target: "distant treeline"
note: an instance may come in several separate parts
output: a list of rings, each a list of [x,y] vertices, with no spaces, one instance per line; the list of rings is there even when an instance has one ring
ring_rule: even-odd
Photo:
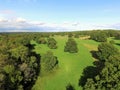
[[[28,35],[36,36],[39,35],[44,37],[48,37],[52,35],[52,36],[57,35],[63,35],[61,36],[68,35],[91,35],[97,33],[103,33],[107,35],[108,36],[112,36],[110,37],[115,36],[119,34],[120,34],[120,31],[119,30],[115,30],[109,29],[107,30],[92,30],[88,31],[90,30],[86,31],[78,31],[64,32],[1,32],[0,34],[11,34],[9,35],[13,34],[11,35],[15,34],[13,35],[18,35],[22,34],[23,36],[23,34]]]

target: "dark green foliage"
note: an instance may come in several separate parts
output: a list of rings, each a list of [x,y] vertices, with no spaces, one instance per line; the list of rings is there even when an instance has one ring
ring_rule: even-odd
[[[3,36],[2,40],[0,42],[1,45],[0,50],[0,78],[0,90],[26,90],[26,88],[30,87],[35,81],[39,72],[40,62],[40,56],[35,53],[33,55],[32,49],[27,46],[30,45],[30,40],[26,38],[24,39],[24,38],[18,35],[12,36],[8,35],[7,38],[5,35],[5,37]],[[15,38],[16,37],[18,38]]]
[[[38,44],[41,37],[37,35],[35,36],[34,36],[33,40],[37,42]]]
[[[70,32],[68,35],[69,38],[73,36],[72,32],[71,34]]]
[[[88,79],[83,89],[84,90],[96,90],[95,85],[95,81],[94,83],[93,79]]]
[[[98,33],[92,33],[90,37],[92,39],[99,42],[106,42],[107,41],[107,37],[105,33],[101,32],[96,32]]]
[[[115,44],[115,42],[116,41],[113,40],[109,41],[111,44]]]
[[[84,86],[87,81],[88,78],[93,78],[98,74],[99,70],[98,68],[91,66],[87,66],[89,67],[86,67],[83,71],[81,78],[79,80],[79,84],[80,86]]]
[[[66,87],[66,90],[75,90],[73,86],[70,84],[69,83]]]
[[[0,90],[4,90],[5,79],[5,75],[2,73],[0,73]]]
[[[51,71],[58,65],[58,61],[56,55],[55,57],[51,51],[49,51],[41,57],[41,67],[42,73],[47,73]]]
[[[55,39],[53,38],[48,38],[48,40],[47,44],[50,49],[56,49],[57,47],[57,43]]]
[[[120,39],[120,32],[119,32],[115,34],[115,39]]]
[[[105,65],[98,75],[94,77],[96,79],[90,78],[92,79],[88,79],[84,87],[84,90],[119,90],[120,88],[120,55],[112,55],[114,56],[110,56],[105,63]]]
[[[29,51],[26,47],[22,46],[23,47],[19,46],[21,47],[16,48],[13,50],[11,50],[11,57],[10,55],[11,59],[11,63],[10,61],[11,65],[10,66],[8,65],[4,67],[4,70],[6,74],[7,80],[6,84],[8,89],[18,89],[18,86],[22,83],[20,82],[24,82],[22,84],[23,86],[29,83],[34,81],[36,79],[38,71],[37,73],[37,69],[39,68],[39,64],[37,62],[37,58],[35,56],[31,56]],[[16,66],[13,66],[14,65]]]
[[[40,38],[39,40],[39,44],[46,44],[47,42],[45,38]]]
[[[113,46],[112,44],[108,43],[101,43],[98,47],[97,57],[101,60],[104,60],[108,59],[109,56],[114,55],[118,53],[118,49]]]
[[[94,76],[93,74],[94,77],[90,77],[90,79],[88,76],[88,78],[84,86],[83,85],[83,90],[119,90],[120,88],[120,52],[119,54],[118,49],[115,48],[112,44],[108,43],[103,43],[98,46],[98,50],[97,55],[98,53],[99,62],[100,62],[104,63],[104,67],[103,65],[101,69],[100,68],[99,69],[100,64],[98,65],[97,63],[96,65],[96,69],[98,69],[98,71],[97,75]]]
[[[75,34],[74,36],[75,38],[79,38],[79,34]]]
[[[66,43],[66,47],[65,45],[64,50],[65,52],[76,53],[78,52],[77,44],[73,38],[69,38],[67,42]]]

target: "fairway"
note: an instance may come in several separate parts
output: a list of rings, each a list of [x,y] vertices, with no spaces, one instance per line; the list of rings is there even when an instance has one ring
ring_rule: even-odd
[[[44,76],[39,76],[35,84],[32,89],[33,90],[65,90],[67,85],[70,83],[71,84],[75,87],[76,90],[81,90],[81,87],[78,86],[79,80],[84,68],[87,66],[91,66],[94,60],[91,55],[90,50],[91,52],[91,49],[95,50],[97,47],[98,43],[92,40],[80,40],[79,38],[75,39],[77,43],[79,50],[79,52],[74,54],[68,53],[69,52],[64,52],[64,46],[68,38],[66,37],[68,36],[61,37],[63,36],[54,36],[55,40],[56,38],[58,48],[56,49],[50,49],[46,46],[48,45],[40,44],[35,43],[37,42],[31,41],[36,45],[35,47],[35,51],[39,54],[41,55],[45,53],[50,50],[53,51],[54,55],[57,56],[59,62],[59,66],[57,70],[53,72],[48,75]]]

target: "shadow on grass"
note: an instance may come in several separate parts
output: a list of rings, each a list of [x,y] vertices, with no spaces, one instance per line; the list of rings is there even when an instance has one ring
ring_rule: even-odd
[[[98,59],[97,52],[98,51],[93,51],[95,50],[89,52],[91,53],[93,58]]]
[[[97,60],[93,62],[93,65],[95,66],[88,66],[84,69],[81,77],[80,77],[78,85],[83,87],[87,81],[88,78],[92,78],[94,80],[96,79],[94,77],[99,74],[99,73],[102,69],[104,66],[104,62],[100,61],[99,60],[97,56],[97,51],[91,51],[92,57],[96,59]]]
[[[92,66],[89,66],[84,69],[82,74],[83,74],[79,80],[79,86],[82,86],[83,87],[87,81],[88,78],[94,78],[98,73],[98,72],[97,68]]]
[[[119,46],[120,46],[120,43],[114,43]]]
[[[73,86],[70,84],[69,83],[66,87],[66,90],[75,90]]]

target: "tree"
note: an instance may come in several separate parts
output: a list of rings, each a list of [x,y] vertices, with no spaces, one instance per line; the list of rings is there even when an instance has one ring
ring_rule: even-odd
[[[109,57],[105,63],[105,66],[104,67],[97,76],[94,77],[94,81],[93,79],[88,79],[88,80],[85,85],[84,88],[86,90],[119,90],[120,88],[120,55],[113,55]]]
[[[74,35],[71,33],[70,33],[68,34],[68,38],[70,38]]]
[[[79,34],[75,34],[74,36],[75,38],[79,38]]]
[[[46,38],[40,38],[38,43],[42,44],[46,44],[48,42],[44,39]]]
[[[119,53],[118,49],[113,46],[112,44],[108,43],[104,42],[106,43],[103,43],[99,44],[98,49],[97,56],[99,59],[100,60],[104,60],[108,59],[109,56],[114,55]]]
[[[69,38],[67,42],[66,43],[66,47],[65,45],[64,50],[65,52],[76,53],[78,52],[77,44],[73,38]]]
[[[56,55],[55,57],[51,51],[49,51],[41,57],[41,70],[43,74],[46,73],[50,72],[51,71],[58,65],[58,61]]]
[[[53,38],[48,38],[48,44],[47,42],[48,47],[52,49],[56,49],[57,47],[56,43],[57,45],[57,43],[55,39]]]
[[[115,39],[118,39],[119,41],[120,37],[120,32],[119,32],[115,34]]]
[[[98,33],[92,33],[90,37],[92,39],[99,42],[106,42],[107,41],[107,37],[105,33],[101,32],[96,32]]]
[[[114,40],[110,40],[109,43],[114,44],[115,44],[115,41]]]

